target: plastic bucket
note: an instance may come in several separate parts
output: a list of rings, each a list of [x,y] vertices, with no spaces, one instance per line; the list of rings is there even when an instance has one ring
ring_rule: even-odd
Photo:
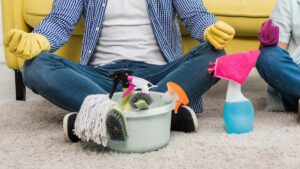
[[[176,100],[169,104],[165,104],[162,99],[164,93],[151,92],[150,96],[152,97],[154,101],[151,105],[149,109],[144,111],[134,111],[136,110],[129,111],[125,111],[125,116],[127,117],[128,127],[128,138],[124,141],[115,141],[109,140],[107,147],[112,150],[120,152],[131,153],[142,153],[159,149],[167,145],[170,137],[171,115],[172,111],[176,104]],[[123,93],[116,93],[112,99],[113,100],[119,102]]]

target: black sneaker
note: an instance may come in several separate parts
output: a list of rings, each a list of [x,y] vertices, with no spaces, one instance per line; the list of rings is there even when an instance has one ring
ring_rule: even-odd
[[[77,115],[77,113],[69,113],[64,116],[63,123],[63,130],[65,138],[68,141],[74,142],[78,142],[81,140],[75,135],[74,130],[75,126],[75,122]]]
[[[198,128],[198,121],[195,113],[190,107],[186,106],[181,106],[179,109],[177,114],[176,115],[173,111],[172,113],[171,126],[171,131],[191,132],[195,132]]]

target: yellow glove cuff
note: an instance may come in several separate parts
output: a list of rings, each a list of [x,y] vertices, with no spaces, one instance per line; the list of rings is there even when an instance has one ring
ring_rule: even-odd
[[[34,38],[35,39],[36,39],[39,44],[39,45],[42,50],[43,51],[47,51],[48,53],[51,49],[51,46],[49,40],[44,36],[40,34],[34,33],[32,33],[32,35]]]

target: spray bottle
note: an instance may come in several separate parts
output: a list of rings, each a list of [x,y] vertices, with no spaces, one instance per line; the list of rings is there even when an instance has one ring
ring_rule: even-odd
[[[125,97],[137,89],[141,89],[141,92],[135,93],[131,98],[129,101],[132,107],[137,109],[142,110],[148,109],[148,107],[153,101],[150,95],[150,90],[158,86],[154,85],[150,82],[144,79],[132,76],[128,76],[128,80],[130,83],[130,85],[127,90],[124,94]],[[182,105],[186,105],[190,102],[184,90],[177,84],[173,82],[168,82],[167,85],[168,90],[164,93],[163,98],[164,103],[167,104],[171,103],[173,100],[177,100],[176,107],[175,105],[174,113],[177,113],[180,106]]]
[[[128,80],[130,84],[129,88],[127,90],[123,95],[123,96],[127,96],[128,95],[134,90],[141,89],[142,92],[148,94],[150,94],[150,90],[153,88],[157,87],[158,86],[154,85],[150,82],[144,79],[138,77],[132,76],[128,76]]]
[[[127,90],[123,93],[123,97],[125,97],[129,95],[134,92],[134,90],[142,89],[141,90],[141,92],[135,92],[131,98],[130,97],[129,103],[133,109],[144,110],[148,109],[150,104],[154,102],[153,101],[150,95],[150,90],[156,86],[144,79],[133,76],[128,76],[128,80],[130,84],[130,85]]]
[[[248,99],[242,94],[241,89],[241,85],[231,80],[230,79],[228,86],[226,98],[224,105],[224,121],[226,128],[227,133],[232,134],[239,134],[251,132],[253,130],[254,120],[254,114],[255,114],[253,106],[250,100]]]
[[[106,121],[106,125],[108,129],[109,127],[108,133],[111,140],[125,141],[127,139],[128,135],[128,131],[127,120],[124,111],[127,110],[131,109],[131,107],[128,102],[133,93],[132,93],[127,96],[122,98],[121,102],[115,106],[113,106],[109,112]],[[113,80],[113,86],[108,98],[112,98],[117,88],[117,87],[120,82],[122,83],[123,92],[125,92],[130,85],[130,83],[128,80],[128,76],[133,74],[133,71],[132,71],[128,69],[120,69],[115,71],[109,72],[108,76]]]
[[[245,81],[249,74],[251,70],[255,65],[257,60],[260,53],[259,51],[248,51],[250,52],[232,54],[223,56],[218,58],[215,63],[211,63],[209,70],[208,68],[209,73],[214,72],[215,77],[221,78],[229,80],[226,98],[224,105],[224,121],[227,133],[232,134],[241,134],[250,132],[253,130],[254,122],[254,118],[255,114],[253,106],[250,100],[245,97],[242,93],[241,88],[242,85]]]
[[[164,93],[163,98],[164,103],[168,104],[175,100],[177,101],[174,109],[174,113],[177,114],[179,109],[181,105],[185,105],[189,104],[189,100],[185,91],[177,84],[173,82],[168,82],[167,85],[168,90]]]

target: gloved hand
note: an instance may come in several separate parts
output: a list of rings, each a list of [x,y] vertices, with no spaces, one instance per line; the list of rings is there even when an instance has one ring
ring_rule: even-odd
[[[15,30],[11,30],[4,40],[4,45],[8,48],[9,52],[10,52],[21,58],[25,60],[29,60],[35,57],[41,53],[43,51],[50,51],[50,44],[47,38],[40,34],[34,33],[29,33],[19,30],[13,29]]]
[[[225,46],[234,38],[235,32],[234,28],[222,21],[217,21],[216,23],[210,26],[205,30],[204,35],[204,39],[207,41],[217,49],[219,50],[224,49]]]
[[[262,26],[261,30],[258,37],[261,43],[260,48],[262,47],[269,46],[277,46],[279,41],[279,27],[274,25],[273,26],[272,19],[269,19],[269,20],[263,23]]]

